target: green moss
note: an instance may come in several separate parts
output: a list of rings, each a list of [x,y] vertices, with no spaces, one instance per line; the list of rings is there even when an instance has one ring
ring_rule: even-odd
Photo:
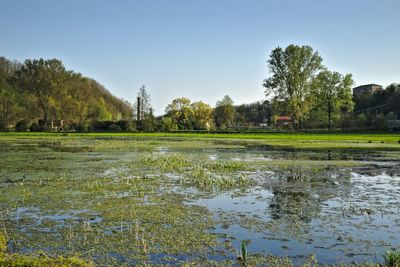
[[[75,257],[71,257],[65,258],[64,257],[50,258],[46,256],[31,256],[16,254],[0,254],[0,266],[9,267],[7,266],[14,267],[44,267],[48,266],[55,267],[87,267],[94,266],[94,264],[88,261],[83,260]]]

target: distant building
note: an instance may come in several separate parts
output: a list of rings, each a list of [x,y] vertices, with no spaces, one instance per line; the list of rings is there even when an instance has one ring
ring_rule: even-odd
[[[292,125],[292,119],[288,116],[277,116],[274,118],[275,124],[275,126],[278,127],[290,128]]]
[[[63,130],[64,122],[63,120],[53,120],[52,119],[51,124],[50,126],[51,130],[55,131],[59,131]]]
[[[368,85],[363,85],[353,88],[353,94],[356,95],[367,93],[373,93],[381,90],[384,88],[380,85],[374,84],[366,84]]]

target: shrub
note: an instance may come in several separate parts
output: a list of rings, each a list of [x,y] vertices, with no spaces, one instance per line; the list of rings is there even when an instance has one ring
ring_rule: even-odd
[[[117,125],[123,130],[121,131],[131,132],[136,131],[136,125],[134,121],[124,120],[119,120],[117,123]]]
[[[24,132],[28,131],[30,127],[30,123],[26,120],[22,120],[18,122],[15,127],[15,131],[20,132]]]
[[[108,131],[115,132],[121,132],[122,130],[120,126],[116,124],[112,124],[108,126]]]
[[[30,131],[33,132],[39,132],[44,130],[43,127],[42,128],[39,124],[35,123],[32,123],[31,127],[30,125]]]
[[[83,123],[79,123],[75,125],[74,128],[77,132],[87,132],[88,130],[88,128],[87,124]]]

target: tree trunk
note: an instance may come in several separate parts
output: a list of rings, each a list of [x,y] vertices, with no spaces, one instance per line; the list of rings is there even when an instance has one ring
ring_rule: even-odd
[[[331,112],[329,112],[328,115],[328,129],[330,133],[331,130]]]

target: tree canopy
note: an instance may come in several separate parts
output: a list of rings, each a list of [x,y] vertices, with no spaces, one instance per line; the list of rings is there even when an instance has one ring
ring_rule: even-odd
[[[267,96],[272,96],[275,100],[284,102],[296,128],[301,128],[301,123],[307,116],[312,104],[311,100],[312,94],[311,85],[315,77],[322,68],[322,59],[318,52],[316,52],[309,46],[304,46],[290,45],[284,49],[280,47],[273,50],[268,61],[268,66],[271,76],[264,81],[265,92]]]
[[[38,127],[32,127],[36,130],[41,128],[45,129],[49,127],[49,122],[55,120],[63,120],[72,130],[93,121],[102,120],[111,120],[132,119],[132,106],[126,101],[115,97],[109,91],[96,81],[90,78],[85,77],[78,73],[66,69],[62,62],[57,59],[28,59],[22,64],[17,62],[13,62],[0,56],[0,128],[5,129],[15,126],[20,121],[24,120],[40,124]]]

